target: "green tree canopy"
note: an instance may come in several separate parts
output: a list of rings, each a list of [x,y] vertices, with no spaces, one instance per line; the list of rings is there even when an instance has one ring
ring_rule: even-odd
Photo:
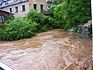
[[[63,22],[63,27],[70,28],[74,26],[76,26],[80,23],[84,23],[87,22],[90,18],[91,20],[91,0],[64,0],[63,2],[59,4],[52,7],[53,11],[52,9],[54,17],[54,18],[58,20],[59,21]]]

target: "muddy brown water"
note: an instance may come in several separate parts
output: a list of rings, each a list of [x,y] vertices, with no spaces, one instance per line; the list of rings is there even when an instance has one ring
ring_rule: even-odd
[[[90,39],[80,38],[80,37],[70,33],[66,32],[63,32],[65,31],[58,29],[54,29],[56,30],[51,30],[47,32],[39,33],[35,36],[32,38],[24,39],[16,41],[0,41],[0,62],[2,62],[9,66],[10,67],[15,70],[62,70],[71,63],[77,62],[76,63],[78,64],[83,61],[86,57],[90,56],[92,52],[92,46],[91,48],[92,41]]]

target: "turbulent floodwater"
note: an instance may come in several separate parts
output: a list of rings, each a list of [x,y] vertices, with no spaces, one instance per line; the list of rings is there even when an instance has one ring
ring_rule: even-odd
[[[91,53],[92,51],[91,43],[92,43],[90,39],[81,38],[77,36],[70,33],[64,32],[65,31],[58,29],[54,29],[56,30],[51,30],[47,32],[40,33],[35,36],[32,38],[24,39],[16,41],[0,41],[0,62],[2,62],[9,66],[10,67],[15,70],[65,70],[67,69],[65,69],[68,65],[73,64],[75,63],[76,65],[73,70],[81,70],[79,69],[75,69],[79,67],[79,64],[83,62],[83,60],[92,55]],[[73,69],[69,69],[67,70],[72,70]],[[90,60],[92,59],[87,59]]]

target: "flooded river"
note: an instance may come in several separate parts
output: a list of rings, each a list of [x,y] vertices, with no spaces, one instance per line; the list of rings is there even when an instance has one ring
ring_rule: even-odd
[[[80,37],[70,33],[66,32],[63,32],[65,31],[58,29],[54,29],[56,30],[51,30],[47,32],[39,33],[35,36],[31,38],[19,40],[17,41],[0,41],[0,62],[2,62],[10,67],[15,70],[85,70],[83,69],[80,69],[81,65],[80,64],[84,65],[83,66],[84,69],[84,67],[85,66],[87,65],[81,64],[83,63],[83,62],[87,57],[88,59],[86,60],[90,61],[89,63],[88,61],[88,65],[92,64],[91,63],[91,59],[91,58],[88,57],[91,57],[92,53],[92,47],[91,43],[92,43],[90,39],[80,38]],[[69,65],[71,65],[72,65],[72,69],[71,66],[70,67],[69,69]],[[67,67],[68,69],[65,68]]]

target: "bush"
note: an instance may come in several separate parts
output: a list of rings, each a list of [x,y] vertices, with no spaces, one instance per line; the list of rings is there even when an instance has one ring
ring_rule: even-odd
[[[0,28],[0,40],[18,40],[19,39],[26,38],[30,37],[36,33],[33,32],[37,30],[36,29],[37,24],[36,23],[31,21],[32,20],[25,20],[21,18],[22,19],[15,19],[13,20],[9,23],[5,23],[4,27],[2,28]]]
[[[55,5],[53,8],[53,12],[54,18],[58,21],[60,22],[58,23],[61,23],[64,29],[67,29],[72,27],[75,26],[79,25],[80,23],[84,23],[91,19],[91,0],[64,0],[61,4]]]
[[[38,23],[43,23],[44,21],[44,17],[43,19],[44,15],[40,12],[35,10],[32,10],[28,13],[27,18],[32,20],[33,21],[37,22]]]
[[[27,19],[31,20],[37,23],[38,24],[37,28],[37,32],[46,31],[47,28],[45,26],[46,24],[44,22],[44,18],[45,18],[43,14],[41,12],[34,10],[32,10],[28,13],[27,18]]]
[[[48,29],[57,28],[58,26],[56,21],[51,17],[43,15],[41,12],[34,10],[33,10],[29,12],[27,16],[27,18],[31,20],[36,22],[38,25],[38,30],[37,28],[38,32],[47,31]]]

